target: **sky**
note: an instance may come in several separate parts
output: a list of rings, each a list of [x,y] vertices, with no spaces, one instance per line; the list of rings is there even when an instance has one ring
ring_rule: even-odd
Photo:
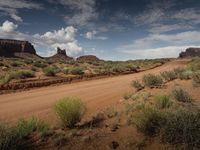
[[[39,55],[44,56],[51,56],[56,52],[56,48],[59,47],[66,50],[67,54],[74,57],[91,54],[103,59],[110,60],[148,59],[156,58],[177,57],[179,53],[189,47],[200,47],[200,0],[0,0],[0,38],[10,39],[25,40],[29,41],[33,44]]]

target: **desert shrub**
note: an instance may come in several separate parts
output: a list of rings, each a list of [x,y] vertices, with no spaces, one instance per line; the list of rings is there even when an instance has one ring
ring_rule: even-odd
[[[12,126],[11,126],[4,124],[0,125],[0,149],[3,150],[12,150],[14,149],[19,150],[24,149],[28,149],[32,146],[29,140],[31,138],[30,135],[34,132],[43,133],[43,134],[47,132],[48,128],[47,124],[43,124],[45,123],[33,117],[32,119],[26,120],[22,119],[18,121],[16,125]]]
[[[200,72],[196,72],[198,73],[194,73],[193,76],[193,81],[195,85],[200,85]]]
[[[32,64],[33,62],[33,60],[29,59],[25,59],[24,62],[26,64]]]
[[[17,67],[21,65],[23,65],[23,63],[18,61],[14,61],[13,63],[12,61],[10,65],[13,67]]]
[[[5,75],[2,79],[2,83],[4,84],[9,82],[14,79],[23,79],[30,78],[35,76],[35,73],[33,71],[27,70],[21,70],[17,71],[13,71]]]
[[[193,62],[190,62],[187,66],[188,69],[195,72],[195,71],[199,71],[200,69],[200,58],[198,57],[196,58],[195,58],[191,61]]]
[[[70,71],[70,69],[66,67],[63,68],[63,73],[66,74],[68,74]]]
[[[126,100],[130,99],[132,97],[133,93],[129,92],[125,92],[127,93],[124,93],[123,98]]]
[[[161,76],[163,77],[165,81],[171,81],[177,78],[177,76],[175,72],[173,71],[163,71],[165,72],[161,72]]]
[[[186,91],[181,88],[175,88],[172,92],[172,94],[175,99],[176,100],[180,102],[188,102],[189,103],[193,101],[192,97],[189,95],[187,91]]]
[[[76,75],[83,75],[84,73],[83,69],[79,67],[76,67],[71,69],[71,74]]]
[[[192,72],[189,71],[189,70],[182,68],[175,68],[174,71],[178,78],[182,80],[187,80],[191,78]]]
[[[148,99],[151,95],[151,93],[146,91],[142,91],[138,92],[136,94],[132,95],[131,99],[132,97],[132,101],[133,100],[145,101],[148,100]]]
[[[43,68],[48,67],[46,66],[48,65],[43,62],[37,61],[33,63],[33,66],[40,68]]]
[[[134,113],[133,114],[131,117],[131,121],[136,125],[137,129],[146,135],[150,135],[151,136],[157,134],[160,129],[161,128],[164,121],[164,118],[161,112],[157,111],[153,108],[145,106],[146,107],[144,107],[138,111]]]
[[[156,95],[155,98],[155,106],[159,109],[163,109],[168,108],[172,105],[172,101],[171,101],[169,96],[165,95]]]
[[[47,67],[43,69],[44,74],[47,76],[55,76],[56,74],[57,72],[58,74],[58,69],[56,67],[52,66],[48,67]]]
[[[145,85],[152,88],[153,87],[158,87],[162,86],[163,82],[162,78],[160,77],[162,76],[152,74],[148,74],[143,76],[143,81]]]
[[[137,80],[136,80],[132,82],[132,86],[138,91],[142,90],[143,88],[144,90],[144,86]]]
[[[85,109],[83,102],[78,98],[68,97],[67,97],[60,99],[55,105],[54,109],[55,109],[56,114],[60,120],[62,125],[62,126],[66,127],[70,127],[71,128],[75,126],[75,124],[79,122],[81,118],[84,113]]]
[[[163,142],[175,145],[183,146],[182,150],[183,149],[200,149],[200,111],[194,112],[196,111],[192,111],[180,110],[172,113],[168,113],[166,117],[166,121],[165,125],[161,131],[161,138]]]

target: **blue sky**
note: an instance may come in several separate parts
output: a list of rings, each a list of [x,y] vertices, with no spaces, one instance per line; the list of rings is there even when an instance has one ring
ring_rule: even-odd
[[[33,43],[38,53],[43,56],[48,56],[54,54],[57,46],[66,49],[68,55],[75,57],[86,54],[93,54],[103,59],[116,60],[141,59],[148,58],[173,57],[177,57],[179,52],[184,50],[188,47],[196,47],[200,46],[200,0],[56,0],[0,0],[0,38],[7,38],[23,40],[27,40]]]

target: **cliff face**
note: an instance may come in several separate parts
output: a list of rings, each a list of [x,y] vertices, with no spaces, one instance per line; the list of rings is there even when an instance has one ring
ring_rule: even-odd
[[[187,48],[185,52],[181,52],[179,55],[180,58],[184,58],[193,57],[200,56],[200,48],[188,48],[188,50]]]
[[[32,44],[27,41],[12,40],[6,39],[0,39],[0,56],[10,57],[15,56],[15,53],[27,53],[36,55],[36,51],[33,46]]]
[[[91,61],[99,61],[101,60],[97,57],[93,55],[84,55],[86,56],[81,56],[77,58],[77,61],[82,61],[86,62]]]
[[[73,60],[73,58],[68,56],[67,55],[65,50],[61,50],[58,46],[57,51],[57,53],[51,57],[48,58],[58,61],[61,60],[67,60],[68,61]]]

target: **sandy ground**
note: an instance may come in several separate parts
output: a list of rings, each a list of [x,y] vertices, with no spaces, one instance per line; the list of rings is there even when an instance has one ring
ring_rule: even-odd
[[[175,68],[184,66],[189,60],[174,60],[154,69],[138,73],[127,75],[120,76],[94,80],[62,85],[57,86],[45,87],[17,93],[10,94],[0,95],[0,121],[9,122],[15,121],[20,118],[33,116],[37,116],[42,119],[54,125],[57,121],[53,111],[53,107],[56,101],[60,98],[67,96],[74,96],[79,97],[85,102],[87,107],[87,111],[86,116],[91,114],[106,107],[114,105],[120,102],[125,92],[133,90],[130,84],[132,80],[139,79],[145,74],[150,73],[157,73],[168,70],[171,70]]]

